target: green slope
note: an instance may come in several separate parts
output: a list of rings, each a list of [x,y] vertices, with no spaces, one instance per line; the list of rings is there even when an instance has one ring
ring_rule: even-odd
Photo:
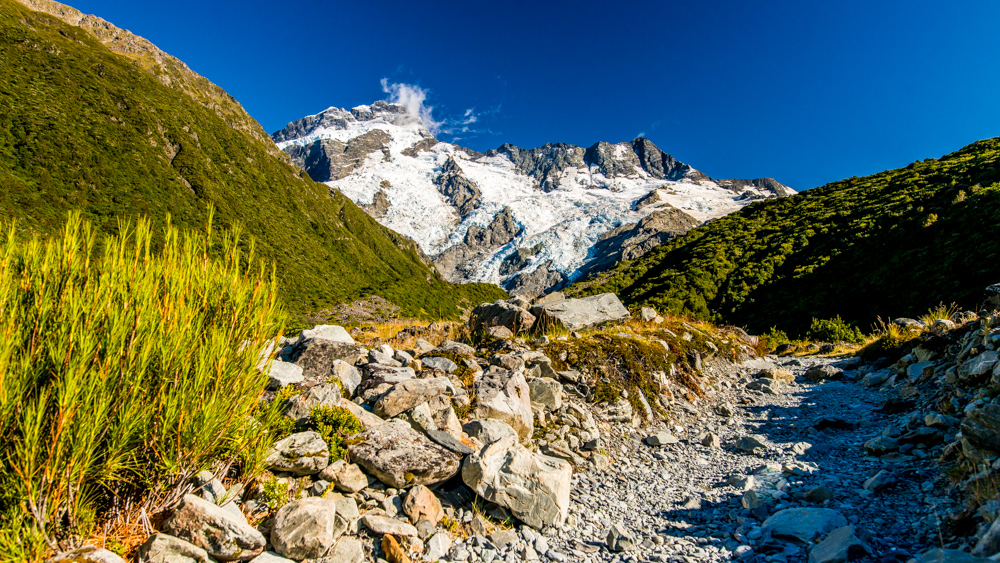
[[[454,286],[443,281],[423,260],[415,244],[381,226],[342,195],[310,180],[279,152],[259,125],[226,93],[142,39],[65,6],[45,0],[24,0],[55,16],[33,11],[12,0],[0,0],[0,219],[16,219],[21,228],[48,235],[63,223],[69,209],[81,209],[85,217],[107,233],[117,230],[117,218],[145,215],[162,224],[168,212],[179,227],[205,229],[209,204],[215,207],[216,228],[239,224],[256,240],[258,253],[276,265],[284,297],[291,311],[301,317],[331,305],[376,293],[402,307],[402,314],[454,317],[461,306],[494,299],[503,293],[491,285]]]
[[[802,335],[812,318],[830,318],[838,314],[866,330],[875,319],[922,313],[942,301],[976,308],[985,286],[1000,280],[1000,137],[974,143],[957,152],[867,177],[846,179],[790,197],[760,202],[692,231],[651,251],[645,256],[571,288],[569,293],[586,294],[615,290],[629,304],[649,304],[670,311],[742,325],[760,331],[775,326]]]

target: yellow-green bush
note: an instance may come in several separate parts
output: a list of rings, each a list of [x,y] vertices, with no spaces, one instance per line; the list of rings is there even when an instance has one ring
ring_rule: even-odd
[[[160,494],[217,460],[228,460],[248,474],[257,470],[273,437],[271,428],[276,413],[257,404],[268,378],[254,369],[263,343],[279,333],[281,314],[273,273],[254,263],[252,242],[241,252],[237,233],[221,237],[184,234],[168,225],[160,250],[153,251],[150,223],[120,224],[118,234],[99,238],[90,224],[73,214],[57,237],[47,240],[20,238],[14,226],[6,226],[0,239],[0,498],[0,559],[38,559],[58,541],[84,533],[112,506],[112,499],[140,501],[151,492]]]

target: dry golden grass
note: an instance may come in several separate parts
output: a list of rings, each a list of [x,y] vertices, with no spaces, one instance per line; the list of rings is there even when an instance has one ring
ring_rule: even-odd
[[[411,319],[398,319],[385,322],[359,325],[350,329],[351,334],[360,346],[373,347],[386,343],[396,349],[404,350],[413,348],[418,339],[423,339],[436,346],[447,340],[460,340],[468,336],[468,329],[464,323],[442,321],[430,322]]]

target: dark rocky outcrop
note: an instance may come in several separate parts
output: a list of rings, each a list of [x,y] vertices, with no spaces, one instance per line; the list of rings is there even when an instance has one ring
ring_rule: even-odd
[[[505,289],[511,294],[532,298],[542,294],[548,291],[560,289],[566,285],[567,279],[565,275],[551,268],[553,262],[547,261],[531,272],[522,272],[512,277],[503,284]]]
[[[678,161],[668,154],[663,152],[651,141],[643,137],[639,137],[630,142],[642,168],[654,178],[672,180],[680,179],[692,170],[691,167]]]
[[[548,143],[541,147],[530,149],[523,149],[511,144],[505,144],[498,148],[488,151],[485,155],[490,157],[502,154],[511,160],[518,172],[534,178],[538,183],[538,187],[547,193],[559,188],[559,177],[566,168],[573,167],[583,170],[587,166],[584,160],[584,148],[562,143]]]
[[[464,176],[462,170],[454,159],[449,156],[439,175],[435,179],[435,183],[440,191],[458,211],[463,218],[479,206],[481,193],[476,184]]]
[[[459,280],[466,276],[475,272],[479,265],[479,261],[488,253],[512,241],[520,233],[521,228],[515,221],[509,208],[505,208],[497,214],[486,228],[475,225],[470,225],[462,243],[452,246],[439,255],[434,261],[439,271],[447,280]]]
[[[639,258],[658,245],[683,234],[699,225],[699,221],[682,211],[667,204],[661,204],[660,208],[636,223],[624,225],[604,234],[593,247],[588,261],[580,270],[583,277],[608,269],[623,261]]]
[[[306,145],[288,145],[284,150],[297,166],[305,170],[314,181],[327,182],[343,178],[359,167],[371,152],[388,151],[388,144],[392,138],[389,133],[381,129],[373,129],[345,143],[330,139],[320,139]]]
[[[740,194],[745,194],[747,190],[752,189],[758,190],[767,194],[771,194],[775,197],[785,197],[795,194],[789,187],[782,184],[771,178],[757,178],[755,179],[724,179],[715,181],[721,186],[731,190],[735,193]]]

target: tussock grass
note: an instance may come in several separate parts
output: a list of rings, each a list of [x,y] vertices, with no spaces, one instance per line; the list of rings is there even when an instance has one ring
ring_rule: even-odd
[[[238,232],[213,238],[210,222],[207,235],[183,234],[169,225],[163,234],[161,250],[153,251],[150,223],[119,224],[118,234],[102,237],[77,214],[72,214],[58,236],[47,240],[20,240],[13,225],[6,226],[0,239],[0,500],[0,560],[36,560],[94,531],[95,521],[109,519],[140,506],[150,515],[177,499],[184,489],[176,486],[204,468],[230,467],[233,474],[251,475],[260,469],[278,413],[257,404],[268,378],[255,369],[263,343],[280,333],[282,314],[272,271],[253,265],[254,245],[240,243]]]
[[[931,327],[938,319],[949,319],[960,310],[959,306],[955,303],[953,303],[946,305],[942,302],[936,306],[928,310],[928,312],[918,318],[927,327]]]

